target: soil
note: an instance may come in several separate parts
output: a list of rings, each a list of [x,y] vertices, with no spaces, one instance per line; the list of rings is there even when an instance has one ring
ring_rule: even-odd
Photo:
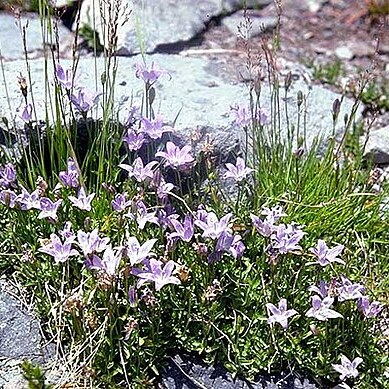
[[[369,0],[332,0],[324,1],[314,0],[310,3],[316,3],[318,8],[316,12],[310,11],[307,6],[308,0],[284,0],[280,17],[280,49],[277,54],[279,58],[303,64],[310,67],[322,64],[332,64],[337,61],[341,63],[341,76],[339,80],[327,86],[338,91],[342,91],[342,86],[349,82],[355,82],[363,76],[375,81],[378,86],[389,82],[389,15],[374,15],[369,12],[366,4]],[[218,60],[222,66],[221,70],[237,75],[247,58],[246,52],[237,34],[233,34],[218,20],[214,20],[208,27],[201,42],[189,50],[189,55],[193,55],[194,50],[201,50]],[[366,116],[376,116],[375,128],[379,128],[389,123],[389,117],[388,108],[377,111],[376,107],[373,103],[366,109]],[[260,54],[263,43],[272,44],[274,31],[258,34],[250,39],[250,45],[253,51]],[[277,16],[276,6],[272,4],[262,9],[249,12],[249,16]],[[384,95],[381,99],[389,99],[388,95]],[[346,51],[345,57],[341,54]],[[315,83],[323,80],[314,80]]]

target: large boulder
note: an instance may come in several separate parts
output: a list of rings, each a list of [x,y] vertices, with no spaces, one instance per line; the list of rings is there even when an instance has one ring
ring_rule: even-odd
[[[237,149],[237,145],[244,142],[246,135],[244,128],[234,123],[231,107],[238,103],[248,107],[249,99],[248,89],[245,84],[237,82],[236,75],[222,73],[217,62],[208,59],[188,57],[177,55],[156,54],[145,57],[149,66],[153,62],[160,68],[165,69],[167,73],[161,77],[155,85],[156,95],[153,107],[155,112],[160,112],[168,123],[175,123],[175,135],[187,140],[195,132],[204,139],[206,134],[210,135],[216,149],[225,154]],[[289,130],[300,122],[299,136],[305,136],[305,142],[308,148],[317,136],[327,139],[333,132],[333,125],[331,109],[333,102],[339,95],[318,85],[313,85],[305,75],[305,70],[292,64],[285,64],[281,76],[291,70],[293,81],[287,97],[288,107],[286,113],[282,91],[280,98],[279,132],[285,139]],[[115,81],[115,109],[121,122],[126,120],[131,102],[140,106],[144,87],[143,83],[134,76],[136,64],[143,61],[141,55],[128,58],[124,57],[118,59],[118,68]],[[45,103],[45,62],[41,60],[34,60],[29,62],[33,79],[32,90],[38,120],[44,120],[48,109],[48,117],[51,117],[50,106]],[[80,58],[77,71],[78,86],[82,86],[91,91],[95,91],[96,85],[94,74],[97,74],[97,93],[102,91],[100,79],[105,69],[104,59]],[[18,121],[25,100],[17,88],[8,88],[11,111],[9,113],[7,97],[4,86],[4,80],[0,79],[0,117],[7,116],[12,123],[11,113]],[[25,61],[16,61],[4,65],[8,83],[15,83],[20,72],[25,73]],[[272,105],[272,89],[263,81],[260,101],[263,108],[269,112]],[[340,119],[352,109],[353,103],[352,99],[344,98],[340,111]],[[297,95],[300,90],[305,98],[306,102],[298,106]],[[46,87],[53,93],[53,76],[48,81]],[[64,68],[72,67],[72,62],[63,60],[61,63]],[[342,120],[335,128],[337,133],[342,133]],[[356,119],[361,118],[361,108],[356,113]],[[96,115],[102,117],[101,106]],[[48,69],[48,75],[53,74],[53,69]]]
[[[25,59],[24,42],[23,34],[25,37],[26,49],[28,58],[34,58],[42,56],[44,43],[50,46],[55,46],[57,38],[53,28],[52,33],[45,37],[45,42],[43,42],[41,21],[38,15],[30,13],[17,18],[13,15],[8,13],[0,12],[0,57],[6,61],[21,59]],[[52,19],[52,27],[58,22],[58,30],[59,46],[62,54],[68,53],[74,38],[73,33],[64,26],[61,21],[57,21]]]
[[[156,51],[160,46],[169,45],[190,41],[203,31],[211,19],[243,8],[244,1],[240,0],[177,0],[116,0],[100,5],[98,0],[84,0],[81,8],[80,21],[82,26],[86,25],[98,33],[100,42],[104,47],[109,47],[110,43],[109,34],[112,24],[108,21],[113,19],[117,24],[117,47],[119,55],[126,55],[140,53],[142,47],[147,54]],[[272,3],[272,0],[246,0],[248,7],[260,7]],[[120,2],[119,13],[114,12]]]

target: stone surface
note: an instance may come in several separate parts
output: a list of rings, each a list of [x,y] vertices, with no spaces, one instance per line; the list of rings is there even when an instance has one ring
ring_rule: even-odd
[[[239,9],[243,7],[244,2],[240,0],[182,0],[178,1],[174,0],[116,0],[112,2],[114,9],[116,3],[121,2],[120,13],[114,18],[118,20],[118,52],[122,55],[126,55],[140,53],[140,40],[143,41],[145,53],[151,53],[164,45],[170,45],[189,41],[202,32],[209,21],[213,18]],[[82,25],[88,25],[99,34],[100,44],[109,47],[108,26],[109,15],[113,13],[105,6],[101,12],[97,0],[84,0],[81,9],[80,21]],[[269,4],[270,0],[246,0],[247,7],[262,6]],[[106,22],[102,22],[101,14]]]
[[[231,75],[221,73],[217,62],[201,58],[192,58],[175,55],[158,54],[146,57],[149,65],[153,61],[160,67],[169,73],[161,77],[155,86],[156,92],[154,111],[162,113],[167,122],[175,122],[175,129],[178,136],[188,139],[195,130],[204,135],[209,132],[221,154],[235,149],[238,142],[246,138],[244,129],[234,124],[230,107],[236,103],[247,106],[249,99],[247,86],[237,82],[233,83]],[[300,136],[306,135],[306,143],[308,148],[316,136],[321,136],[325,139],[332,135],[332,119],[331,108],[333,102],[339,95],[320,86],[312,85],[307,77],[304,69],[290,64],[285,64],[281,77],[285,76],[288,71],[292,71],[294,80],[288,95],[288,114],[290,126],[306,122],[305,131],[302,125],[299,131]],[[116,107],[119,111],[119,118],[124,122],[132,97],[135,105],[140,105],[143,91],[143,83],[134,76],[136,64],[143,60],[139,57],[119,58],[115,89]],[[32,87],[38,120],[44,120],[45,114],[44,60],[32,60],[30,64],[33,81]],[[99,81],[104,68],[104,59],[81,58],[78,65],[78,85],[90,90],[95,91],[95,65]],[[2,78],[0,80],[0,117],[6,116],[10,122],[19,107],[19,112],[16,117],[20,116],[20,108],[24,103],[20,92],[15,88],[8,87],[11,106],[10,114]],[[15,83],[20,72],[25,73],[25,65],[22,60],[4,64],[8,83]],[[261,94],[261,107],[270,111],[271,101],[271,90],[264,83]],[[284,104],[281,98],[280,129],[282,136],[286,136],[288,130]],[[342,104],[339,117],[350,111],[353,104],[352,100],[345,98]],[[300,90],[306,98],[306,104],[301,105],[299,113],[297,105],[297,94]],[[71,67],[71,61],[61,61],[64,68]],[[48,87],[53,89],[53,77],[49,80]],[[362,107],[357,113],[356,118],[361,118]],[[341,124],[336,131],[341,132]]]
[[[1,280],[0,285],[0,388],[16,389],[23,388],[28,388],[21,374],[20,363],[25,359],[41,364],[47,362],[50,354],[47,348],[43,348],[43,339],[41,335],[39,321],[24,309],[19,302],[5,290],[9,290],[8,284]]]
[[[336,48],[334,53],[339,59],[350,60],[354,57],[354,54],[350,47],[345,46],[341,46],[337,48]]]
[[[380,129],[371,131],[369,135],[367,140],[364,154],[364,158],[371,161],[375,164],[384,165],[389,163],[389,125]],[[361,139],[362,144],[364,144],[367,138]]]
[[[34,14],[28,14],[16,20],[13,15],[4,12],[0,12],[0,56],[5,60],[23,59],[25,57],[22,34],[23,27],[27,26],[25,30],[27,54],[29,58],[35,58],[42,55],[43,49],[43,44],[41,22],[38,16]],[[58,30],[61,53],[65,52],[71,46],[73,39],[73,33],[70,31],[59,22],[58,25]],[[54,32],[51,37],[46,37],[46,43],[50,45],[55,45],[56,39]],[[55,23],[53,19],[53,25]]]
[[[261,16],[258,12],[254,11],[248,11],[247,13],[252,23],[252,28],[248,32],[248,38],[252,38],[262,34],[263,32],[270,31],[276,27],[277,21],[277,17],[273,16]],[[232,34],[237,35],[239,27],[243,20],[244,16],[243,11],[239,11],[229,16],[223,18],[222,23]]]
[[[313,384],[307,379],[301,379],[293,375],[289,375],[274,377],[275,376],[262,377],[255,382],[248,382],[239,378],[234,379],[230,373],[220,366],[208,366],[192,358],[181,356],[176,356],[170,359],[167,367],[162,375],[162,384],[165,389],[195,389],[200,388],[212,389],[216,388],[221,389],[317,389],[317,386]]]

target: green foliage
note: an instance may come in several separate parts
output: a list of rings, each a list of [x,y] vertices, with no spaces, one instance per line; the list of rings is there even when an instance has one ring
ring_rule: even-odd
[[[48,389],[53,388],[53,385],[49,385],[45,384],[45,375],[42,369],[39,365],[33,363],[27,360],[22,362],[21,367],[23,371],[23,377],[27,380],[29,389]]]
[[[99,38],[97,32],[94,31],[92,27],[86,24],[84,24],[80,27],[79,32],[79,36],[84,39],[84,41],[88,49],[92,50],[93,52],[100,53],[103,51],[103,47],[100,43]]]
[[[380,80],[375,80],[368,83],[361,96],[361,101],[365,104],[371,107],[371,109],[381,111],[389,111],[389,84],[388,80],[382,79]]]
[[[306,65],[312,69],[313,78],[327,84],[333,85],[337,85],[339,81],[340,77],[344,76],[345,72],[343,64],[340,60],[336,60],[328,62],[323,64],[317,63],[313,60],[311,61],[307,61]]]

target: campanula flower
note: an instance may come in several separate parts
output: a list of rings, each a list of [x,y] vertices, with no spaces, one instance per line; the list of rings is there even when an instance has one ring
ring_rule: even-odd
[[[113,210],[119,213],[123,212],[123,211],[131,205],[131,200],[127,200],[127,198],[126,194],[122,194],[118,193],[119,194],[116,194],[114,199],[113,199],[111,203]]]
[[[203,230],[202,238],[218,239],[222,233],[227,232],[231,232],[231,229],[227,226],[232,216],[230,213],[224,216],[219,220],[215,213],[211,212],[207,214],[206,221],[199,220],[195,220],[195,225]]]
[[[37,250],[42,252],[54,257],[54,261],[57,263],[65,262],[70,258],[68,257],[79,255],[78,251],[72,248],[73,239],[67,239],[62,243],[61,239],[54,233],[49,236],[51,240],[49,244],[42,247]]]
[[[17,196],[16,201],[19,205],[22,210],[38,209],[40,210],[41,208],[39,192],[38,190],[33,191],[31,194],[23,187],[21,187],[21,193]]]
[[[112,249],[111,245],[108,245],[105,250],[102,258],[94,254],[85,261],[85,266],[89,269],[103,271],[108,275],[112,277],[116,275],[122,256],[121,250],[117,250],[116,252]]]
[[[158,80],[160,76],[161,76],[167,73],[165,70],[159,69],[156,66],[154,62],[152,62],[151,67],[149,68],[148,69],[144,63],[140,63],[136,64],[136,70],[135,75],[138,79],[142,79],[144,81],[148,83],[152,83]]]
[[[142,182],[146,180],[150,180],[154,177],[154,172],[153,168],[159,163],[156,161],[152,161],[145,165],[140,157],[139,157],[137,158],[136,158],[132,165],[133,166],[126,164],[119,164],[119,167],[127,171],[129,177],[134,177],[138,182]]]
[[[347,277],[341,276],[341,281],[337,288],[338,296],[338,301],[343,301],[355,299],[359,299],[359,298],[363,297],[363,292],[365,291],[365,287],[361,284],[357,283],[352,283]]]
[[[92,93],[82,88],[81,87],[78,91],[77,95],[72,94],[70,97],[70,100],[75,107],[77,111],[84,115],[94,107],[97,103],[98,98],[100,94]]]
[[[157,241],[157,239],[151,239],[147,241],[141,245],[136,237],[128,237],[126,244],[126,255],[129,259],[132,266],[140,263],[144,260],[150,256],[154,254],[151,250]]]
[[[7,206],[11,208],[14,208],[16,204],[16,200],[18,196],[14,191],[6,189],[0,191],[0,203]]]
[[[364,296],[358,299],[358,308],[363,314],[366,318],[372,318],[377,317],[382,310],[384,306],[380,303],[376,301],[371,302],[369,298],[366,296]]]
[[[154,282],[156,291],[158,291],[164,286],[168,284],[180,284],[181,282],[176,276],[172,276],[176,263],[170,259],[165,265],[162,261],[152,258],[148,260],[144,261],[144,270],[137,269],[133,269],[133,274],[147,282]]]
[[[69,187],[77,188],[79,185],[79,174],[76,163],[74,161],[70,156],[67,163],[67,170],[65,171],[61,171],[59,174],[59,178],[61,182],[64,186]]]
[[[312,317],[318,320],[322,321],[326,321],[333,318],[343,318],[343,316],[338,312],[330,308],[334,302],[334,298],[330,297],[326,297],[322,299],[319,296],[315,295],[311,298],[312,303],[312,307],[306,312],[305,317]]]
[[[136,151],[140,149],[142,147],[146,140],[145,135],[142,133],[138,133],[134,130],[129,129],[127,132],[126,136],[122,139],[126,144],[127,142],[128,149],[131,151]]]
[[[164,133],[173,131],[173,127],[166,125],[164,125],[162,115],[158,114],[153,121],[146,118],[142,118],[141,120],[141,124],[140,131],[145,134],[149,136],[149,138],[154,139],[152,140],[160,139]]]
[[[295,226],[291,225],[279,224],[281,225],[277,226],[275,232],[271,235],[272,241],[272,247],[276,249],[281,254],[293,253],[298,254],[303,248],[298,244],[305,234],[301,229]]]
[[[73,72],[70,68],[65,71],[62,66],[58,63],[57,62],[55,72],[57,80],[60,85],[67,90],[71,89],[73,85]]]
[[[91,232],[86,232],[79,230],[77,236],[78,244],[85,256],[89,255],[96,252],[98,253],[104,251],[108,247],[109,237],[101,238],[100,239],[98,229],[95,229]]]
[[[171,224],[175,230],[176,231],[172,233],[168,236],[171,238],[177,237],[181,239],[186,242],[190,242],[193,237],[194,233],[194,225],[192,216],[190,214],[186,214],[188,215],[185,215],[184,223],[183,224],[177,220],[173,218],[169,219]]]
[[[224,174],[224,178],[231,178],[238,182],[240,182],[244,180],[250,173],[254,171],[253,169],[246,167],[246,165],[244,159],[240,157],[238,157],[234,166],[232,163],[226,163],[226,167],[228,171]]]
[[[330,249],[324,240],[319,239],[316,247],[308,249],[313,253],[317,260],[316,264],[317,263],[323,267],[336,262],[343,264],[346,264],[343,260],[337,257],[343,252],[344,246],[342,245],[338,245]]]
[[[22,113],[21,118],[25,123],[29,123],[31,121],[32,117],[32,109],[33,109],[31,104],[27,104],[24,108]]]
[[[191,154],[191,146],[187,145],[181,148],[177,146],[172,142],[167,142],[166,147],[166,151],[164,152],[161,151],[156,153],[156,157],[161,157],[165,159],[165,166],[169,166],[176,169],[181,170],[187,170],[194,164],[195,160]]]
[[[333,369],[339,373],[340,373],[340,377],[339,377],[342,381],[348,378],[354,378],[358,377],[359,373],[357,369],[357,368],[363,361],[363,359],[359,357],[356,357],[353,361],[349,360],[346,356],[342,355],[340,357],[340,364],[334,364],[332,365]]]
[[[57,213],[58,209],[62,202],[62,198],[54,202],[48,198],[44,197],[40,199],[40,208],[41,212],[39,213],[38,218],[39,219],[47,218],[53,221],[57,221]]]
[[[0,165],[0,187],[4,188],[8,188],[13,185],[16,181],[16,171],[15,166],[11,163],[7,163],[6,165],[2,167]]]
[[[73,196],[68,197],[72,204],[76,207],[82,210],[89,211],[91,211],[91,203],[94,197],[95,197],[95,193],[93,193],[87,196],[83,187],[81,187],[78,192],[78,196],[77,197]]]
[[[287,310],[287,300],[284,298],[282,298],[279,303],[277,307],[271,303],[267,303],[266,305],[268,312],[268,316],[267,323],[270,324],[279,323],[285,330],[288,325],[288,319],[298,314],[297,310],[291,309]]]

